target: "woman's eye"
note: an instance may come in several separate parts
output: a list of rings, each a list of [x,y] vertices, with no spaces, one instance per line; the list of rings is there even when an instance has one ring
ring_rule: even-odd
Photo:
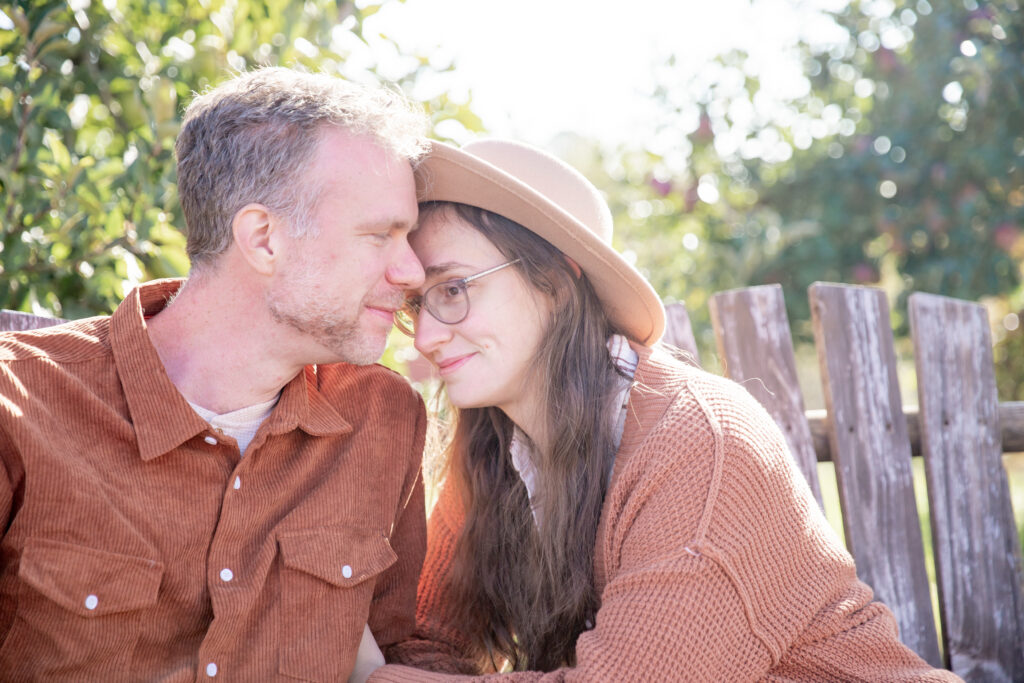
[[[461,296],[462,287],[457,284],[451,284],[443,287],[444,295],[448,298],[455,298]]]

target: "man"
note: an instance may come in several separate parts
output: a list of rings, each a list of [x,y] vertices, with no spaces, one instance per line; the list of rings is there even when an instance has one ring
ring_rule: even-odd
[[[268,68],[241,76],[197,98],[188,109],[177,145],[179,186],[192,268],[188,281],[156,281],[134,290],[111,317],[86,319],[41,331],[0,335],[0,519],[4,531],[0,564],[0,678],[40,680],[346,679],[359,651],[375,652],[370,630],[383,648],[407,635],[413,624],[416,582],[426,542],[420,464],[424,427],[422,402],[403,379],[372,362],[380,356],[405,289],[419,285],[424,275],[406,240],[418,217],[412,168],[425,151],[424,119],[389,90],[370,91],[323,75]]]

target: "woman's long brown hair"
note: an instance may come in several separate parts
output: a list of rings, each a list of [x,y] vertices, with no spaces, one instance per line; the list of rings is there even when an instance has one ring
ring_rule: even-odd
[[[448,450],[449,459],[445,486],[454,486],[465,506],[467,520],[457,543],[450,589],[461,631],[474,639],[481,669],[495,669],[506,659],[515,670],[548,670],[575,663],[575,641],[593,619],[599,604],[593,577],[593,555],[601,509],[615,453],[612,420],[621,380],[605,346],[613,330],[586,276],[577,277],[561,253],[542,238],[504,217],[468,205],[439,203],[421,206],[421,220],[438,211],[450,212],[484,234],[507,259],[520,258],[516,267],[522,279],[552,301],[552,314],[536,354],[537,378],[544,383],[543,411],[547,419],[548,448],[535,445],[536,489],[534,493],[535,521],[525,485],[510,461],[509,446],[515,425],[498,407],[459,410]]]

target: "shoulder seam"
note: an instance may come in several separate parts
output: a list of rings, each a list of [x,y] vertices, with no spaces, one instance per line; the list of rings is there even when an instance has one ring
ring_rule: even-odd
[[[711,520],[711,516],[715,506],[723,475],[724,461],[724,439],[721,425],[717,417],[711,409],[702,393],[695,387],[691,381],[687,380],[684,384],[699,405],[712,432],[714,441],[714,462],[711,481],[708,488],[708,493],[694,539],[696,544],[702,545],[709,529]]]

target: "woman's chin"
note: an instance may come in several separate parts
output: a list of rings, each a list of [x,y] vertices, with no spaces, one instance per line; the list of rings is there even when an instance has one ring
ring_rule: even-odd
[[[475,392],[465,390],[460,387],[454,387],[449,384],[447,388],[448,399],[451,405],[458,409],[469,409],[487,407],[494,404],[488,402],[485,398],[475,394]]]

